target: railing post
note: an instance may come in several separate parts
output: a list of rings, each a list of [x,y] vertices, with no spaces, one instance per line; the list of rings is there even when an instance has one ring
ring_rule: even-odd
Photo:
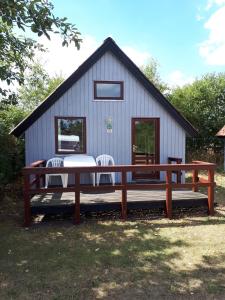
[[[30,197],[30,176],[27,174],[25,174],[24,177],[24,188],[23,192],[24,200],[24,225],[25,227],[29,227],[31,223],[31,214]]]
[[[127,175],[126,171],[122,171],[122,187],[123,185],[122,192],[122,204],[121,202],[122,210],[122,219],[125,220],[127,219],[127,179]]]
[[[167,218],[172,218],[172,172],[170,171],[166,171],[166,214]]]
[[[37,174],[36,177],[36,188],[39,189],[40,187],[40,175]]]
[[[182,175],[182,171],[180,170],[181,171],[177,171],[177,183],[181,183]],[[181,164],[182,163],[182,159],[178,158],[177,160],[177,164]]]
[[[42,186],[45,187],[45,175],[43,174],[41,175],[40,176],[40,181],[41,183],[42,181]],[[46,165],[46,161],[43,161],[41,165],[41,167],[45,167]],[[39,189],[41,185],[41,184],[40,184]]]
[[[79,224],[80,222],[80,173],[75,173],[75,205],[74,220],[74,224]]]
[[[213,215],[214,213],[214,171],[215,170],[211,169],[209,170],[208,171],[208,179],[209,183],[208,190],[208,211],[209,215]]]
[[[195,185],[192,187],[192,191],[194,192],[198,192],[198,187],[196,183],[198,182],[198,170],[193,170],[192,173],[192,183]]]

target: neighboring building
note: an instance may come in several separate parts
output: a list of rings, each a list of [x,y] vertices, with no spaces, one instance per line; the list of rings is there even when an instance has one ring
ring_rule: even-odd
[[[24,120],[11,132],[16,136],[25,135],[26,164],[41,159],[48,159],[55,156],[61,156],[84,153],[95,157],[101,154],[110,154],[114,159],[116,164],[167,163],[168,156],[179,157],[185,162],[185,144],[186,136],[196,136],[196,130],[167,100],[111,38],[107,38],[101,46],[67,79],[42,103]],[[133,174],[133,179],[142,178],[157,178],[158,174],[153,173],[149,174]]]

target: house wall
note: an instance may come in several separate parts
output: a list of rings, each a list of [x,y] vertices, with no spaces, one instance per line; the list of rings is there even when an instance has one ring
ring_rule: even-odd
[[[104,153],[109,154],[113,156],[116,164],[131,164],[131,117],[160,117],[160,163],[166,163],[168,156],[180,157],[185,161],[185,131],[149,93],[117,59],[109,52],[108,52],[96,63],[53,105],[30,127],[25,131],[26,145],[26,165],[39,159],[48,159],[55,156],[55,139],[54,116],[69,116],[86,117],[87,143],[87,154],[95,157]],[[124,81],[124,101],[94,101],[93,96],[93,80],[107,80]],[[105,121],[107,117],[112,117],[112,133],[106,133]]]

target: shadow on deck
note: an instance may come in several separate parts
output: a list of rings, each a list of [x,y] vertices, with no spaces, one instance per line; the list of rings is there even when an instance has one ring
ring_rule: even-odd
[[[35,195],[31,200],[31,210],[32,214],[47,214],[70,213],[74,213],[75,193],[71,192],[65,192],[63,193],[52,193]],[[81,193],[80,206],[81,213],[90,212],[110,211],[115,210],[121,211],[121,191],[113,191],[105,192],[106,191],[95,193],[94,192],[88,193]],[[132,190],[127,192],[127,203],[128,209],[164,209],[166,201],[166,192],[158,190],[158,191]],[[175,208],[203,207],[207,207],[207,203],[208,201],[207,196],[201,193],[189,191],[172,191],[172,207]]]

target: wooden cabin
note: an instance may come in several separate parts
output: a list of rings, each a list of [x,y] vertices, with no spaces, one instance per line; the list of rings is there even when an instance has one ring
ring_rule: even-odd
[[[25,134],[25,149],[26,165],[41,159],[47,160],[55,156],[64,157],[69,155],[86,154],[95,158],[101,154],[108,154],[113,157],[116,165],[155,164],[163,164],[168,162],[168,157],[179,158],[184,164],[185,160],[185,146],[186,136],[196,136],[196,131],[193,127],[146,77],[132,61],[118,46],[112,38],[107,38],[101,46],[68,78],[24,120],[11,132],[18,137]],[[128,175],[129,180],[151,180],[164,179],[164,175],[157,172],[133,172]]]

